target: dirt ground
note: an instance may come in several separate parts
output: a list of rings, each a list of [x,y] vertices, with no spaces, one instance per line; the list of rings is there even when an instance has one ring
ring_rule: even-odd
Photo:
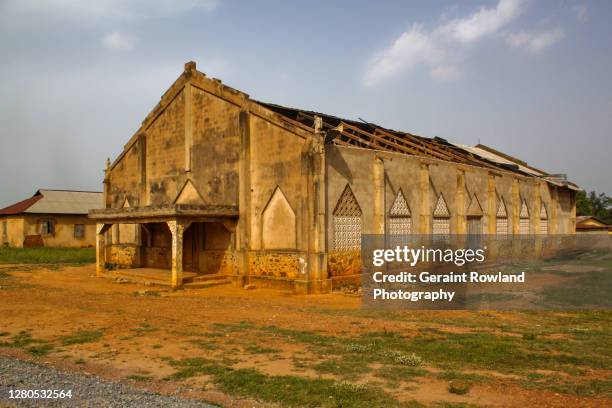
[[[453,380],[441,374],[449,370],[442,359],[424,357],[415,375],[391,379],[378,374],[385,364],[370,360],[360,365],[351,354],[332,355],[318,352],[326,347],[325,339],[346,343],[351,350],[362,350],[352,344],[370,333],[393,333],[408,340],[431,330],[439,336],[470,334],[525,338],[525,333],[543,332],[542,353],[558,354],[554,345],[570,336],[563,328],[562,318],[575,318],[562,313],[534,314],[513,312],[410,312],[374,314],[361,310],[359,297],[340,293],[300,296],[269,289],[246,290],[228,285],[195,290],[173,292],[158,288],[96,278],[93,265],[52,268],[34,266],[0,265],[6,276],[0,280],[0,343],[5,340],[0,354],[41,361],[62,369],[95,374],[107,379],[120,380],[137,387],[165,394],[176,394],[230,407],[273,406],[279,402],[243,391],[234,394],[229,386],[219,386],[209,373],[177,376],[177,361],[196,357],[211,359],[234,369],[248,368],[272,377],[284,376],[311,379],[321,378],[376,387],[402,405],[485,406],[593,407],[612,406],[609,388],[611,371],[594,356],[590,365],[577,361],[574,374],[526,364],[524,368],[514,366],[513,370],[499,370],[484,361],[480,366],[477,358],[461,366],[461,356],[449,355],[448,362],[471,385],[466,393],[450,391]],[[574,381],[598,380],[596,391],[573,386]],[[20,347],[18,341],[9,341],[21,333],[34,340]],[[609,337],[601,336],[587,340],[599,347],[598,341],[609,341]],[[592,323],[574,320],[573,326],[593,328]],[[331,361],[340,366],[326,369]],[[37,344],[49,346],[30,349]]]

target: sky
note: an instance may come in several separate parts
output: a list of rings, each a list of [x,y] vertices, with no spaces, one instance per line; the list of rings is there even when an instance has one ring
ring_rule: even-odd
[[[612,23],[612,2],[522,0],[474,1],[349,1],[111,0],[0,0],[0,207],[31,196],[38,188],[101,190],[106,157],[115,158],[166,89],[181,74],[185,61],[196,60],[198,69],[259,100],[328,113],[352,119],[360,118],[390,128],[467,144],[483,143],[551,173],[562,173],[585,189],[612,194]]]

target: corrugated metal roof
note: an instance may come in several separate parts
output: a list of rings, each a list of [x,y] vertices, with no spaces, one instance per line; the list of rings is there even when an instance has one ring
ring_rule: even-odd
[[[478,147],[466,145],[454,142],[449,142],[451,144],[476,155],[499,164],[506,165],[512,165],[517,166],[518,169],[523,172],[534,176],[541,177],[546,176],[547,174],[525,166],[521,164],[507,159],[501,156],[487,150]]]
[[[33,197],[15,204],[4,209],[0,210],[0,214],[18,214],[22,213],[35,214],[88,214],[90,209],[100,209],[104,207],[103,202],[103,193],[99,192],[69,191],[71,190],[51,190],[41,189],[36,192]]]
[[[34,196],[14,204],[4,208],[0,210],[0,215],[13,215],[22,213],[39,200],[43,198],[42,195],[34,195]]]

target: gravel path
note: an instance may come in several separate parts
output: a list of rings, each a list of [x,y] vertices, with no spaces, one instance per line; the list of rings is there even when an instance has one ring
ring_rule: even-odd
[[[52,368],[12,358],[0,357],[0,407],[8,406],[31,407],[171,407],[199,407],[214,408],[214,406],[189,399],[160,395],[134,388],[128,385],[102,379],[98,377],[77,373],[62,372]],[[72,399],[41,399],[17,400],[8,398],[10,389],[49,390],[72,390]]]

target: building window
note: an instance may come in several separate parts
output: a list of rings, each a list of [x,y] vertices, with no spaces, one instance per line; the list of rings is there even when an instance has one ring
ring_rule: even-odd
[[[362,212],[356,199],[348,184],[347,184],[339,200],[333,213],[333,226],[334,230],[333,249],[339,251],[352,251],[361,249]]]
[[[450,213],[447,205],[441,193],[440,194],[433,212],[433,221],[432,230],[434,235],[450,235]]]
[[[530,229],[529,214],[527,205],[525,200],[523,198],[520,211],[519,230],[520,234],[528,234],[530,233]]]
[[[83,224],[75,224],[74,227],[74,238],[77,239],[83,239],[85,236],[85,225]]]
[[[542,203],[541,207],[540,216],[540,234],[548,234],[548,229],[549,231],[548,224],[548,219],[546,207]]]
[[[496,215],[496,233],[499,235],[506,235],[509,233],[508,222],[508,218],[505,204],[503,198],[500,198]]]
[[[40,234],[43,235],[52,235],[54,231],[53,230],[53,222],[49,220],[43,220],[41,221],[40,222]]]
[[[400,189],[390,209],[388,219],[388,231],[389,235],[407,235],[411,234],[411,213],[402,191]]]
[[[478,235],[482,234],[482,217],[474,216],[468,216],[467,219],[467,234],[470,235]]]

